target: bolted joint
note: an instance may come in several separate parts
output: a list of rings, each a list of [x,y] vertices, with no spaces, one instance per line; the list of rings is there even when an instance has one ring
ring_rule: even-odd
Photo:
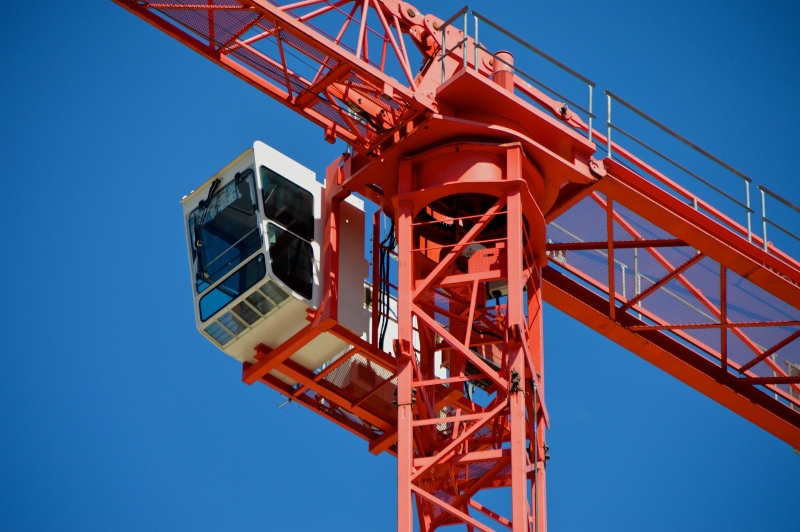
[[[515,369],[511,369],[511,386],[510,393],[517,393],[521,392],[520,385],[521,380],[519,372]]]
[[[398,360],[410,360],[411,356],[411,345],[409,341],[405,340],[395,339],[393,343],[393,347],[395,355]]]
[[[604,178],[607,174],[604,164],[592,157],[591,156],[589,164],[589,169],[593,176],[599,178]]]
[[[392,403],[395,407],[406,406],[411,406],[415,404],[416,404],[416,399],[417,389],[412,387],[411,391],[411,395],[412,395],[410,403],[400,404],[398,404],[397,399],[397,389],[395,389],[394,395],[394,399]]]

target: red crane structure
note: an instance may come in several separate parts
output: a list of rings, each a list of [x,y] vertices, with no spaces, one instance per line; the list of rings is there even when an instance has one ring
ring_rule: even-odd
[[[546,531],[546,432],[549,422],[545,398],[542,322],[544,300],[798,449],[800,441],[800,264],[765,239],[769,219],[762,208],[760,235],[751,228],[750,179],[693,145],[689,145],[744,179],[748,197],[738,203],[747,214],[747,224],[739,224],[612,140],[612,130],[629,135],[610,121],[611,102],[650,118],[608,90],[608,120],[603,134],[593,128],[592,82],[569,70],[588,85],[590,103],[583,116],[526,81],[509,52],[489,51],[478,37],[479,25],[515,37],[468,7],[445,21],[398,0],[305,0],[283,5],[266,0],[113,0],[121,6],[318,125],[329,143],[339,138],[353,148],[327,167],[324,204],[323,301],[300,332],[279,346],[254,346],[254,363],[244,363],[242,378],[246,384],[263,383],[368,441],[370,453],[391,452],[398,460],[398,532],[427,531],[458,524],[472,530]],[[339,228],[341,202],[353,192],[373,201],[393,223],[396,246],[383,243],[375,222],[371,340],[358,338],[338,323]],[[351,344],[345,355],[315,373],[289,360],[293,353],[326,331]],[[385,352],[379,342],[378,325],[389,313],[380,299],[390,288],[396,292],[398,338]],[[510,499],[511,515],[502,516],[477,502],[476,493],[504,488]],[[396,287],[378,265],[378,253],[397,253]],[[275,369],[299,384],[293,388],[269,374]],[[412,54],[422,55],[422,69],[411,67]],[[448,378],[437,376],[437,361],[449,370]],[[783,200],[761,186],[761,198]],[[689,142],[654,122],[679,140]]]

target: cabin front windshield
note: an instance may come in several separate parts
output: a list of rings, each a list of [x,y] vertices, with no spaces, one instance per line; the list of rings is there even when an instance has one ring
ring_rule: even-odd
[[[191,241],[196,290],[199,294],[245,261],[263,246],[256,216],[256,196],[253,170],[246,170],[230,183],[222,188],[192,212],[189,217],[189,237]]]

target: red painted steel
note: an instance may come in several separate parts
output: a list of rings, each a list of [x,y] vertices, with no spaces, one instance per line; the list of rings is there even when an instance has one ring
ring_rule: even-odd
[[[535,381],[542,388],[540,343],[541,316],[538,278],[544,258],[543,248],[532,245],[544,236],[544,220],[530,191],[541,187],[539,174],[523,172],[523,154],[520,144],[457,143],[432,149],[401,161],[398,194],[394,199],[400,255],[398,312],[400,333],[394,349],[401,366],[398,383],[398,440],[400,511],[400,530],[410,530],[411,494],[415,497],[421,531],[460,522],[488,530],[470,515],[473,494],[481,489],[506,488],[511,501],[512,519],[500,518],[517,530],[529,530],[534,518],[529,483],[537,476],[544,479],[544,433],[533,438],[533,417],[541,418],[544,407],[540,397],[536,411],[526,399]],[[482,241],[498,260],[476,262],[464,256],[464,251]],[[492,303],[486,296],[498,282],[508,287],[507,301]],[[452,377],[443,382],[436,378],[437,353]],[[466,382],[477,382],[483,390],[472,395]],[[543,511],[538,528],[545,529]],[[471,160],[470,164],[460,165],[462,159]]]
[[[589,129],[575,114],[518,78],[511,69],[513,58],[506,51],[494,57],[476,49],[471,38],[440,61],[443,28],[450,44],[464,39],[460,31],[404,2],[392,0],[307,0],[281,5],[263,0],[114,1],[323,128],[325,140],[343,139],[355,149],[328,167],[324,204],[323,301],[302,331],[280,346],[254,346],[257,361],[242,368],[245,383],[262,382],[368,441],[371,453],[390,452],[398,457],[398,531],[411,532],[415,521],[423,532],[458,523],[483,531],[498,525],[517,531],[546,531],[546,410],[541,305],[548,302],[795,447],[800,446],[800,263],[772,247],[767,254],[758,235],[748,242],[746,229],[704,202],[687,206],[694,196],[620,146],[612,144],[616,159],[595,160],[596,145],[584,135]],[[338,323],[338,226],[341,201],[355,191],[377,204],[395,224],[398,247],[398,339],[388,354],[378,346],[379,290],[389,282],[373,264],[371,341],[358,338]],[[333,334],[353,346],[344,356],[314,373],[292,362],[290,356],[319,334]],[[507,489],[512,515],[503,517],[473,499],[482,489]],[[409,42],[422,54],[424,67],[415,75],[409,60]],[[270,375],[276,370],[299,383],[292,388]],[[379,228],[374,228],[373,261],[381,249]],[[606,138],[595,131],[592,140],[605,146]]]

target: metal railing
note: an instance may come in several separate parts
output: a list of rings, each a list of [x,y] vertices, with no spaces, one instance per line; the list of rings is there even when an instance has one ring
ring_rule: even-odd
[[[764,251],[769,251],[768,234],[768,225],[771,225],[800,243],[800,237],[790,231],[775,221],[767,218],[766,201],[766,197],[768,196],[776,200],[787,207],[791,209],[795,212],[800,213],[800,208],[762,185],[757,185],[761,195],[761,212],[763,247]]]
[[[612,137],[612,130],[618,132],[674,166],[745,210],[746,214],[746,234],[748,242],[752,242],[752,215],[755,211],[751,207],[750,190],[751,178],[735,168],[710,153],[650,116],[609,90],[604,90],[607,97],[607,122],[606,149],[608,158],[613,158]],[[612,123],[612,101],[615,101],[690,148],[732,173],[743,181],[745,186],[745,193],[744,202],[738,199],[651,146],[620,127]],[[694,195],[692,204],[695,209],[699,211],[698,198]]]
[[[769,245],[767,238],[769,225],[800,242],[800,237],[776,221],[767,217],[767,195],[800,215],[800,208],[762,185],[757,185],[761,195],[761,242],[754,242],[752,222],[751,185],[753,181],[750,177],[697,145],[612,92],[606,89],[607,105],[606,136],[604,147],[608,158],[614,158],[614,145],[612,141],[612,130],[626,137],[728,200],[745,211],[746,221],[744,227],[706,202],[701,201],[697,195],[684,189],[664,176],[652,176],[685,198],[695,210],[704,209],[707,214],[768,252],[778,255],[785,260],[793,261]],[[446,82],[446,71],[445,58],[460,50],[463,70],[469,68],[470,58],[475,72],[479,71],[480,50],[492,56],[493,61],[499,61],[507,66],[518,76],[587,115],[588,129],[576,128],[587,134],[589,140],[593,141],[593,122],[595,118],[593,103],[593,94],[596,84],[588,78],[479,13],[472,10],[466,5],[436,29],[442,31],[442,45],[440,57],[442,83]],[[744,198],[737,197],[714,184],[612,122],[612,105],[614,101],[735,176],[744,184]],[[585,84],[588,90],[588,104],[584,107],[523,70],[519,66],[508,63],[486,47],[478,37],[481,22]],[[455,25],[460,20],[463,27],[461,38],[449,48],[447,44],[447,28]],[[646,172],[651,172],[644,163],[636,165]],[[469,34],[471,16],[473,23],[473,35]],[[621,156],[625,157],[621,146],[616,145]],[[541,102],[534,102],[549,111]],[[471,45],[473,54],[469,54]]]
[[[642,111],[611,91],[606,90],[607,102],[607,133],[605,149],[609,158],[614,158],[612,138],[612,130],[620,133],[677,168],[746,211],[746,236],[748,241],[753,243],[752,214],[755,212],[751,204],[751,185],[754,181],[748,176],[697,145]],[[615,101],[661,130],[736,176],[744,183],[745,189],[744,201],[738,199],[654,148],[612,122],[612,101]],[[757,185],[761,195],[761,246],[764,251],[773,252],[770,248],[768,241],[768,224],[799,242],[800,237],[774,220],[767,217],[767,195],[800,215],[800,208],[763,185]],[[692,206],[699,211],[699,200],[695,195],[692,199]],[[718,218],[717,213],[712,213]]]
[[[462,53],[462,67],[467,70],[469,59],[469,16],[473,19],[474,32],[472,36],[473,54],[473,68],[475,72],[479,72],[479,50],[491,55],[494,61],[498,61],[511,68],[514,73],[584,113],[588,119],[588,139],[592,141],[593,127],[593,119],[597,118],[593,111],[593,94],[596,84],[588,78],[479,13],[470,9],[468,4],[452,16],[438,28],[442,33],[442,46],[439,60],[441,64],[441,80],[443,84],[446,80],[445,59],[460,48]],[[570,75],[586,84],[588,89],[588,105],[584,107],[521,69],[517,65],[513,65],[496,56],[494,52],[485,47],[479,39],[480,22],[482,22]],[[459,19],[463,19],[463,29],[462,38],[449,49],[447,45],[447,34],[446,29],[454,24]]]

